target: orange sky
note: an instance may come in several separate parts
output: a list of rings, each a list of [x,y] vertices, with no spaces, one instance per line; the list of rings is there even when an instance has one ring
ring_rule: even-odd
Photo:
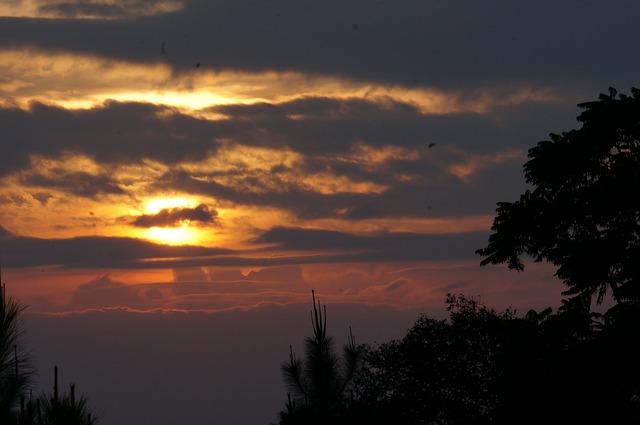
[[[478,287],[473,250],[479,248],[493,218],[492,209],[445,204],[451,199],[479,189],[485,175],[503,167],[516,168],[524,161],[524,147],[504,145],[483,152],[446,141],[446,134],[419,134],[425,123],[467,117],[496,125],[495,109],[558,101],[547,89],[518,85],[497,93],[484,89],[469,97],[450,91],[296,72],[219,71],[214,68],[172,69],[163,56],[145,64],[70,51],[53,51],[31,46],[0,50],[4,79],[0,86],[6,118],[17,115],[15,128],[20,164],[2,175],[0,223],[12,237],[33,247],[33,259],[27,250],[12,256],[12,238],[5,243],[5,280],[34,309],[58,311],[121,306],[138,309],[174,308],[212,310],[299,301],[314,287],[336,300],[413,307],[441,301],[450,285]],[[103,256],[106,238],[120,238],[119,250],[138,239],[161,245],[188,245],[208,248],[200,252],[143,254],[122,265],[94,259],[75,259],[75,249]],[[447,244],[446,254],[433,245],[413,258],[385,257],[383,244],[402,245],[407,236],[412,244]],[[36,257],[52,241],[72,241],[77,247],[48,259]],[[171,290],[172,283],[190,280],[194,295]],[[250,282],[236,292],[214,286],[239,281]],[[407,141],[393,135],[403,125],[409,125]],[[79,303],[77,290],[100,293]],[[206,304],[219,291],[225,292],[223,303]],[[288,239],[268,239],[280,230],[289,230]],[[377,123],[368,111],[387,120],[372,132]],[[269,264],[277,265],[285,274],[269,273]],[[270,274],[269,284],[254,278],[262,273]],[[407,269],[431,271],[405,276]],[[318,275],[318,269],[333,271],[331,276]],[[301,275],[291,283],[290,269]],[[337,235],[335,246],[323,240]],[[212,269],[227,269],[221,278]],[[457,275],[452,282],[440,277]]]
[[[53,311],[116,307],[212,310],[244,308],[266,302],[287,303],[303,299],[312,287],[337,301],[382,304],[408,309],[440,301],[448,290],[503,294],[502,304],[523,302],[518,291],[504,293],[484,280],[490,273],[478,267],[474,251],[486,242],[496,202],[512,198],[525,188],[520,170],[528,148],[572,111],[564,110],[548,122],[523,119],[523,114],[546,110],[547,115],[575,101],[576,87],[524,79],[487,81],[471,86],[429,83],[431,77],[402,82],[396,74],[374,75],[321,67],[313,70],[302,63],[268,67],[235,61],[233,55],[220,59],[205,51],[184,64],[196,44],[204,46],[213,34],[161,31],[148,27],[150,21],[165,26],[165,19],[193,14],[188,2],[117,3],[88,2],[71,10],[35,2],[18,2],[0,9],[9,27],[20,21],[35,25],[59,27],[60,39],[33,41],[16,29],[13,42],[0,46],[0,120],[6,129],[0,191],[4,278],[34,310]],[[130,45],[96,45],[90,50],[63,35],[76,24],[90,37],[101,37],[94,28],[131,31]],[[354,24],[348,37],[374,37]],[[496,272],[511,283],[521,278]]]
[[[623,93],[638,83],[639,55],[629,54],[629,45],[639,39],[638,2],[567,1],[351,1],[259,0],[235,1],[182,0],[13,0],[0,3],[0,260],[8,294],[27,304],[27,326],[44,375],[39,386],[47,390],[50,365],[55,364],[107,413],[106,425],[213,423],[254,425],[272,422],[285,397],[278,368],[291,345],[299,348],[306,330],[311,289],[328,306],[332,332],[344,336],[348,322],[361,343],[400,337],[419,312],[444,317],[447,292],[481,297],[489,307],[525,310],[559,306],[563,287],[549,264],[528,264],[524,273],[510,272],[504,267],[480,267],[476,250],[485,246],[498,202],[515,200],[527,188],[522,171],[528,149],[550,134],[575,129],[578,103],[592,100],[611,86]]]

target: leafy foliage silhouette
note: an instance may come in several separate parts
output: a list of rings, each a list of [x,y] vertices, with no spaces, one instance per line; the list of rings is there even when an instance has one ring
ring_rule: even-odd
[[[448,296],[447,300],[451,315],[449,320],[420,316],[402,340],[367,347],[363,370],[357,381],[359,401],[378,411],[379,423],[392,424],[428,424],[437,423],[448,424],[489,423],[497,407],[498,401],[495,389],[497,372],[496,357],[499,343],[498,322],[512,318],[513,312],[498,313],[483,306],[474,298]]]
[[[524,270],[524,265],[520,257],[525,254],[537,261],[547,260],[557,266],[556,274],[568,288],[563,294],[568,298],[565,308],[590,308],[593,300],[600,305],[609,291],[620,309],[640,305],[640,198],[638,191],[640,184],[640,90],[632,87],[631,96],[619,94],[611,87],[608,94],[601,94],[598,100],[579,104],[584,110],[577,118],[582,124],[581,128],[560,134],[550,134],[550,141],[541,141],[528,152],[529,161],[524,164],[526,182],[534,186],[534,190],[528,190],[515,202],[499,202],[488,246],[475,252],[485,257],[480,265],[507,263],[509,269]]]
[[[355,387],[355,403],[360,406],[360,411],[368,411],[369,424],[442,424],[453,425],[474,424],[607,423],[636,423],[640,418],[640,367],[637,361],[640,351],[632,335],[637,335],[640,328],[638,320],[623,327],[620,321],[603,324],[598,317],[584,311],[572,309],[554,313],[549,308],[539,312],[531,310],[521,317],[510,309],[500,312],[487,308],[477,298],[448,294],[447,301],[450,316],[448,320],[421,316],[402,340],[367,347]]]

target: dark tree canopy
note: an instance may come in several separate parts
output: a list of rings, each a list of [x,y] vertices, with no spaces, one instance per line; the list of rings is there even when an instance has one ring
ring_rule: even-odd
[[[502,322],[511,319],[513,315],[511,311],[500,313],[485,307],[474,298],[447,296],[448,309],[451,313],[450,320],[432,318],[422,314],[402,340],[389,342],[378,346],[369,346],[365,353],[365,364],[358,378],[358,400],[376,413],[374,424],[452,424],[490,424],[497,408],[498,398],[496,391],[496,348],[499,344],[498,330]]]
[[[538,312],[531,310],[521,317],[512,308],[501,312],[485,306],[478,298],[447,294],[447,302],[450,315],[448,320],[436,319],[421,315],[402,340],[367,347],[355,387],[355,404],[362,407],[357,413],[368,412],[359,423],[393,425],[484,425],[597,424],[638,424],[640,419],[640,347],[637,343],[640,327],[639,318],[600,325],[596,314],[574,309],[554,313],[551,308]]]
[[[581,128],[558,134],[550,134],[550,140],[540,142],[530,150],[524,168],[526,182],[532,185],[534,189],[525,191],[516,202],[499,202],[488,246],[475,252],[485,257],[480,265],[507,263],[509,269],[524,270],[524,265],[520,256],[529,255],[536,261],[546,260],[557,266],[556,274],[568,288],[563,294],[568,297],[567,306],[579,306],[589,308],[593,299],[600,305],[608,292],[618,304],[639,304],[640,298],[640,90],[632,87],[630,96],[618,93],[611,87],[608,94],[601,94],[598,100],[579,104],[584,111],[577,118],[582,124]]]

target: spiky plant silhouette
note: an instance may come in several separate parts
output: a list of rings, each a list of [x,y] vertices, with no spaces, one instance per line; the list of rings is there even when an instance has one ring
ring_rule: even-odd
[[[290,346],[289,360],[282,363],[281,368],[285,384],[289,392],[285,410],[280,413],[280,424],[299,423],[330,423],[337,418],[342,417],[350,405],[350,387],[360,362],[362,349],[356,345],[355,339],[349,327],[349,341],[343,348],[342,359],[335,353],[333,339],[327,335],[326,307],[315,301],[315,291],[312,291],[313,310],[311,316],[313,336],[305,338],[305,360],[297,357]]]
[[[84,396],[76,397],[75,392],[75,384],[70,384],[70,389],[69,393],[59,394],[58,387],[58,371],[57,366],[54,366],[54,391],[52,395],[42,397],[37,400],[36,411],[36,425],[96,425],[98,422],[98,418],[95,412],[88,405],[87,400]]]
[[[4,284],[0,284],[0,424],[10,424],[15,422],[21,399],[24,405],[24,396],[32,381],[35,371],[32,364],[32,356],[23,343],[23,336],[21,314],[26,307],[13,298],[6,296],[6,288]]]

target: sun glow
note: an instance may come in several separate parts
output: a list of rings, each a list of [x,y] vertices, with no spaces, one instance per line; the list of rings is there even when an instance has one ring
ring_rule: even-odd
[[[184,208],[189,207],[189,201],[185,198],[179,197],[174,198],[155,198],[148,201],[145,206],[145,214],[154,214],[164,209],[173,208]]]
[[[147,230],[146,238],[156,242],[168,245],[188,245],[197,243],[199,239],[197,230],[190,227],[188,223],[184,223],[179,227],[164,228],[160,227],[153,227]]]
[[[202,238],[199,229],[190,226],[190,222],[184,221],[175,227],[152,227],[144,231],[144,237],[152,241],[168,245],[186,245],[197,244]],[[145,214],[156,214],[165,209],[182,208],[189,208],[191,203],[188,199],[180,197],[174,198],[155,198],[148,201],[145,206]]]

